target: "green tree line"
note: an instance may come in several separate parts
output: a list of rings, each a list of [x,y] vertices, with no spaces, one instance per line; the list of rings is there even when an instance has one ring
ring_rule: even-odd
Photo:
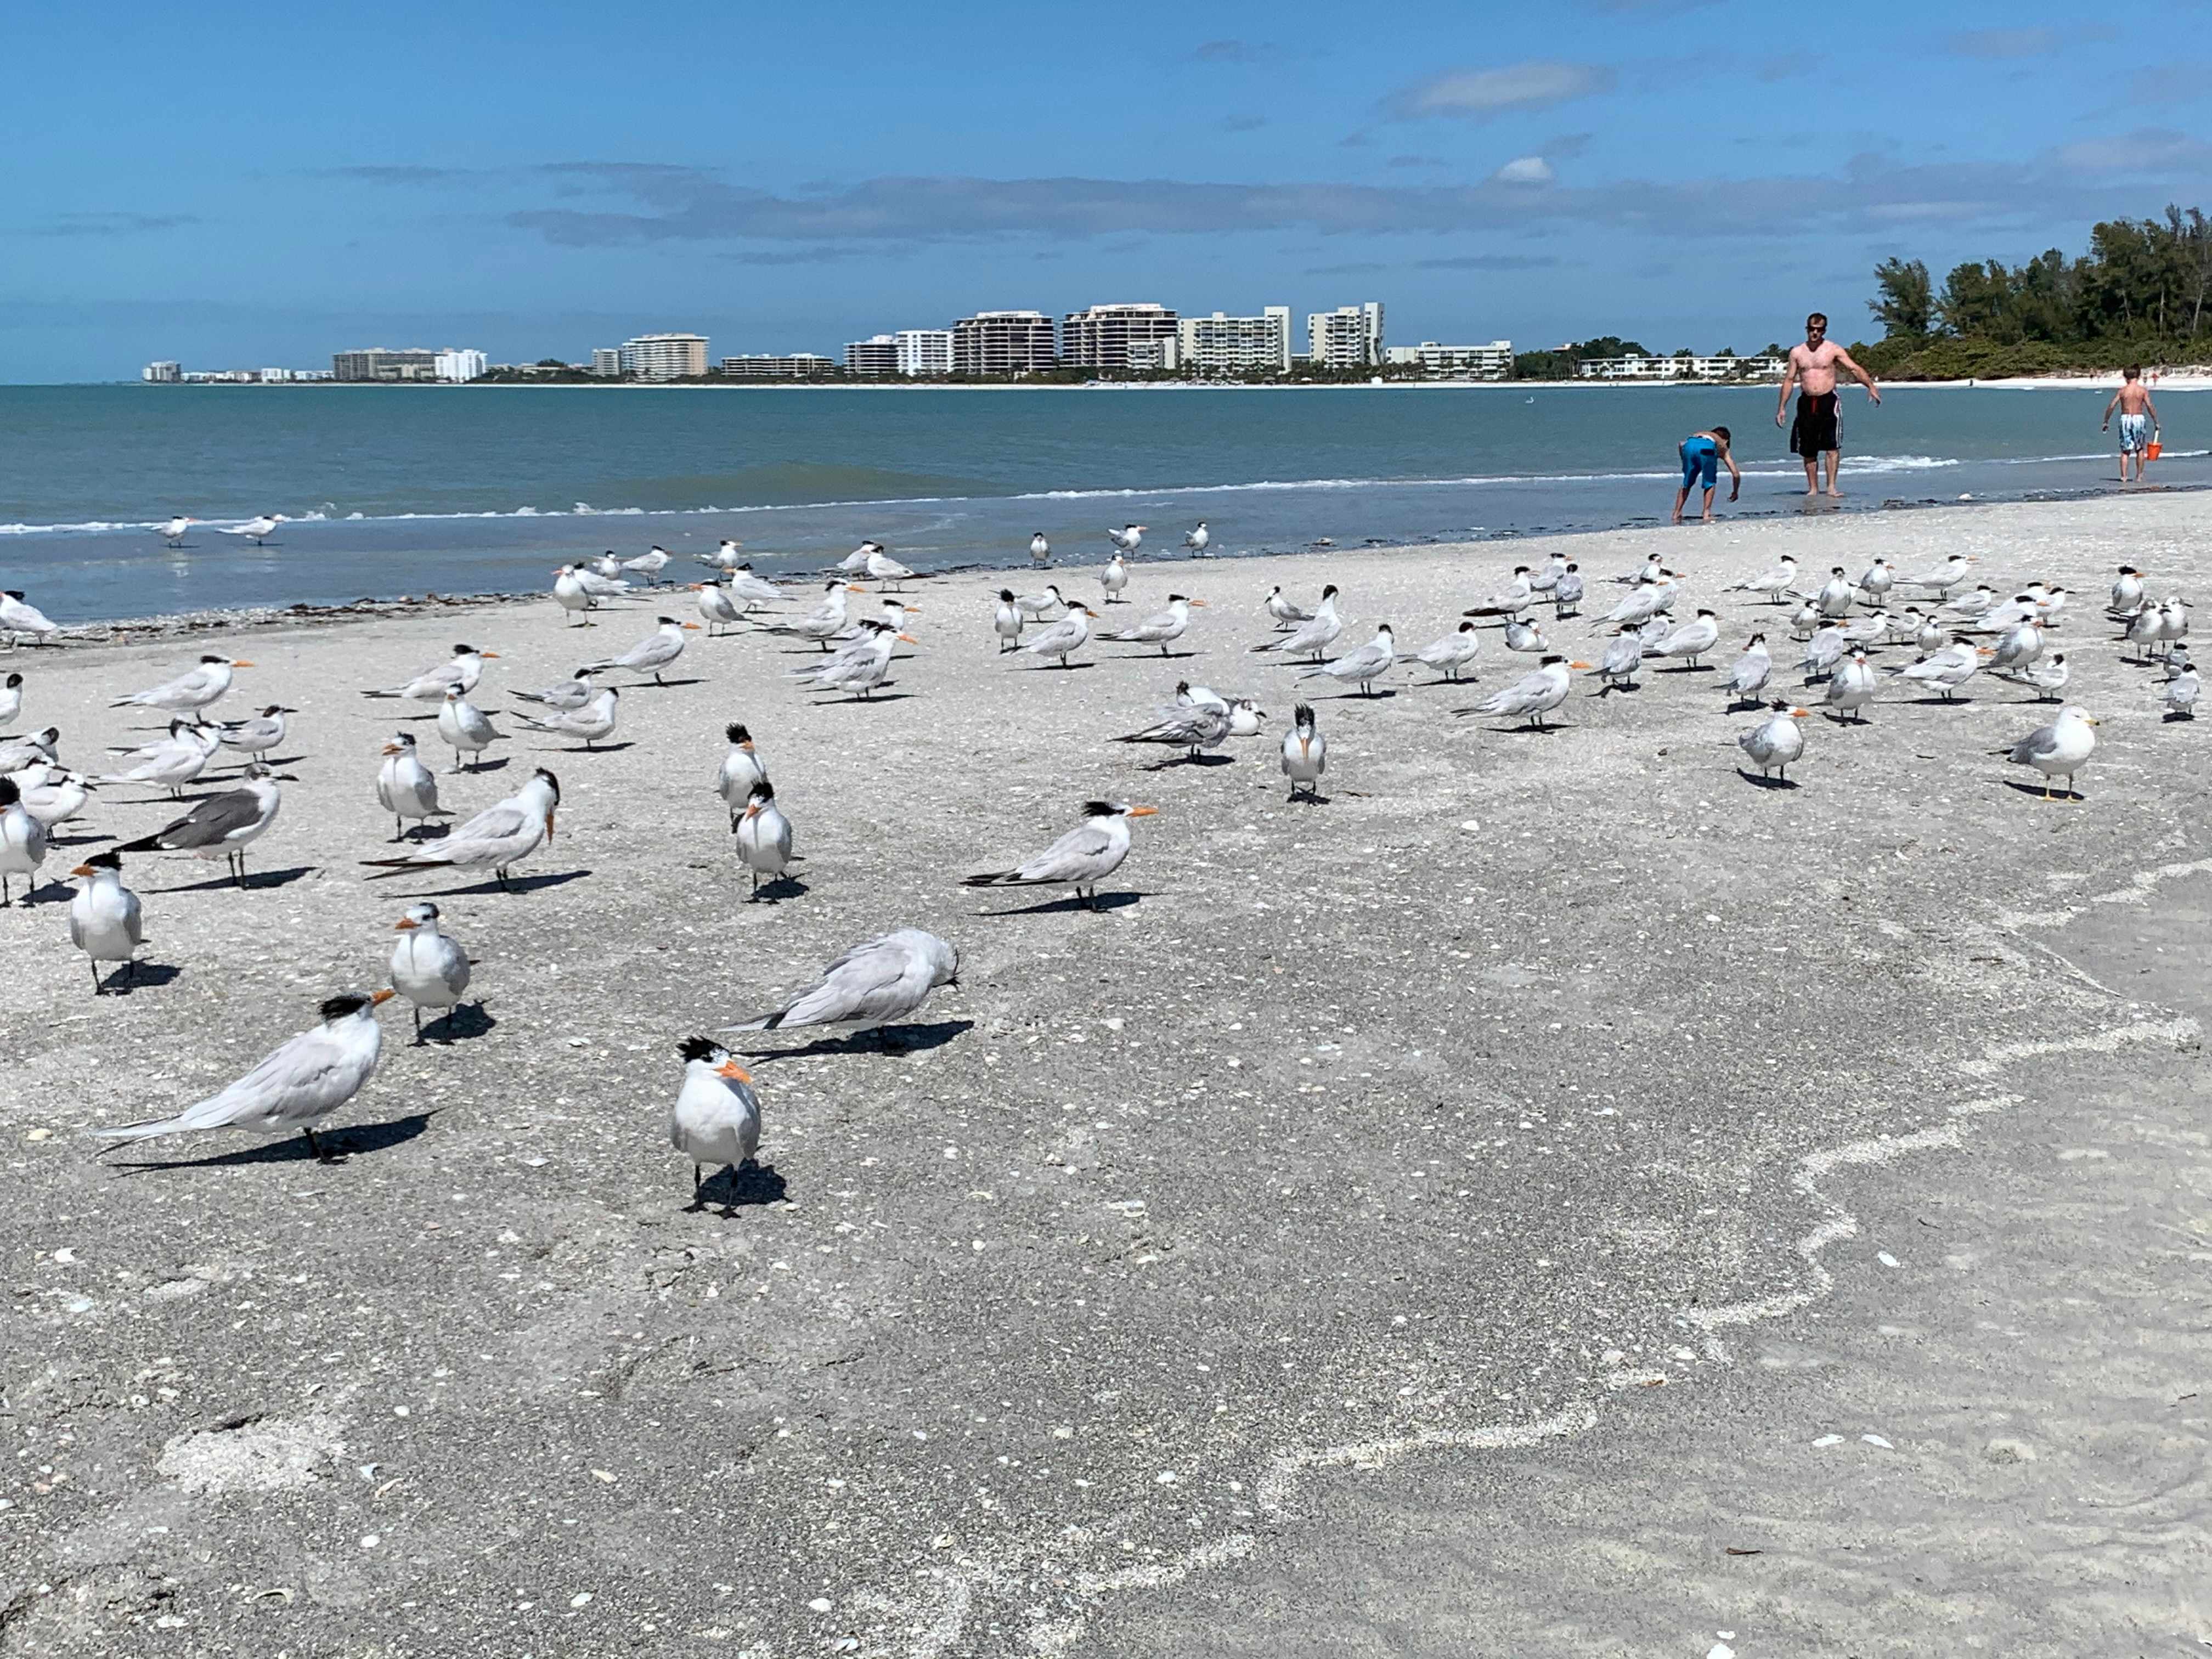
[[[1876,374],[1891,378],[1949,379],[2117,368],[2130,363],[2199,362],[2212,359],[2212,222],[2199,210],[2168,206],[2163,218],[2103,222],[2093,228],[2088,252],[2071,259],[2055,247],[2014,267],[1995,259],[1960,263],[1937,289],[1924,262],[1892,257],[1875,268],[1876,294],[1868,307],[1886,331],[1882,340],[1862,349],[1861,361]]]

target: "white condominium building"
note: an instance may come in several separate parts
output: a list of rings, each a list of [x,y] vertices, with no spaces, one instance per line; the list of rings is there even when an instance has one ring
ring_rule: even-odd
[[[904,377],[948,376],[954,369],[954,337],[951,330],[908,329],[895,332],[896,372]]]
[[[1152,343],[1175,338],[1177,330],[1177,313],[1155,302],[1094,305],[1084,311],[1066,313],[1060,325],[1060,358],[1065,364],[1123,373],[1132,368],[1132,350],[1145,355]]]
[[[890,378],[900,373],[899,356],[896,340],[891,333],[880,333],[861,341],[848,342],[845,347],[845,367],[848,375],[854,378]]]
[[[952,327],[954,373],[988,376],[1028,374],[1055,368],[1054,328],[1051,319],[1040,312],[1009,310],[981,313],[956,320]]]
[[[180,363],[174,361],[157,361],[148,364],[142,369],[142,380],[149,383],[178,383],[181,380],[182,371]]]
[[[649,380],[670,380],[690,377],[703,377],[708,372],[708,337],[687,333],[658,333],[638,337],[624,341],[618,349],[618,365],[623,375]]]
[[[622,372],[620,351],[618,348],[595,348],[591,352],[590,373],[595,376],[605,378],[618,378]]]
[[[720,359],[720,372],[726,378],[758,380],[816,379],[834,376],[839,368],[836,360],[823,355],[810,353],[788,354],[746,354]]]
[[[1583,359],[1577,366],[1579,378],[1642,381],[1706,380],[1779,378],[1784,366],[1783,358],[1771,356],[1674,356],[1632,355],[1620,357]]]
[[[1309,359],[1316,365],[1339,368],[1352,368],[1377,365],[1383,362],[1383,307],[1381,302],[1367,302],[1309,314]]]
[[[1425,378],[1503,380],[1510,377],[1513,364],[1513,347],[1509,340],[1495,340],[1486,345],[1447,345],[1428,341],[1413,347],[1387,347],[1383,360],[1392,366],[1418,366]]]
[[[1209,316],[1182,317],[1164,368],[1184,373],[1287,373],[1292,364],[1291,313],[1288,306],[1269,306],[1255,316],[1231,316],[1218,311]]]
[[[483,377],[487,371],[488,362],[486,354],[477,349],[448,349],[439,350],[434,358],[434,371],[436,380],[447,382],[465,383]]]

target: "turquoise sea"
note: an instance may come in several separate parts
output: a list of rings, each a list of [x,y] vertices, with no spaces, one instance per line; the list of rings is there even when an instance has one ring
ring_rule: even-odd
[[[1109,525],[1147,524],[1146,551],[1170,551],[1203,519],[1219,555],[1583,530],[1663,521],[1676,480],[1675,444],[1697,428],[1729,424],[1749,477],[1735,516],[1802,513],[1802,475],[1773,420],[1774,389],[1536,386],[1295,390],[951,390],[72,386],[0,388],[0,579],[63,622],[240,605],[545,587],[555,563],[609,548],[626,556],[657,542],[683,556],[735,536],[764,570],[810,569],[873,537],[915,568],[1027,562],[1030,535],[1042,529],[1067,562],[1103,557]],[[2116,489],[2115,461],[2098,422],[2107,392],[1893,387],[1879,408],[1845,392],[1845,511]],[[2180,488],[2212,484],[2212,397],[2169,392],[2161,402],[2170,441],[2154,480]],[[221,532],[263,512],[288,520],[264,549]],[[150,528],[174,514],[199,519],[181,550],[167,550]]]

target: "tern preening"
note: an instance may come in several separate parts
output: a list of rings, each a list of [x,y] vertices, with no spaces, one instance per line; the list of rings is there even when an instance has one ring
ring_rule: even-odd
[[[1119,530],[1109,528],[1106,533],[1119,552],[1124,555],[1134,555],[1138,550],[1147,526],[1130,522]]]
[[[512,866],[553,839],[560,790],[556,775],[540,767],[516,793],[476,815],[442,838],[402,857],[363,860],[366,865],[382,867],[369,880],[386,879],[410,871],[441,868],[471,869],[491,867],[502,887],[507,886]]]
[[[1194,529],[1184,536],[1184,547],[1194,555],[1204,555],[1212,538],[1206,521],[1200,520]]]
[[[835,960],[815,983],[776,1010],[724,1029],[744,1030],[766,1030],[826,1025],[843,1027],[858,1035],[901,1023],[917,1012],[937,986],[957,983],[959,953],[950,942],[921,929],[902,928],[852,947]]]
[[[1084,822],[1060,836],[1050,847],[1012,868],[964,878],[964,886],[984,887],[1069,884],[1088,908],[1097,908],[1097,884],[1120,867],[1131,848],[1131,820],[1156,814],[1157,807],[1096,799],[1084,805]]]

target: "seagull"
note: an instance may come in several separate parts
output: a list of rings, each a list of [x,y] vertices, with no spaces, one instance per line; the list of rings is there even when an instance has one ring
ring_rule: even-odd
[[[743,613],[728,587],[720,582],[687,583],[687,588],[697,596],[695,602],[698,612],[707,625],[710,638],[718,637],[718,629],[737,625]]]
[[[1212,538],[1206,521],[1201,520],[1192,532],[1188,532],[1184,538],[1184,547],[1194,554],[1203,555]]]
[[[1033,533],[1029,547],[1030,556],[1035,565],[1040,568],[1048,565],[1050,558],[1050,544],[1044,533],[1041,530]]]
[[[1093,799],[1084,805],[1085,822],[1060,836],[1047,849],[1010,869],[966,877],[963,884],[972,887],[1071,884],[1077,898],[1096,910],[1098,883],[1121,866],[1131,848],[1131,820],[1156,814],[1157,807]]]
[[[1946,702],[1953,701],[1953,694],[1978,671],[1987,653],[1965,642],[1954,643],[1911,664],[1885,671],[1939,690]]]
[[[2065,687],[2070,677],[2064,653],[2060,653],[2017,668],[1995,670],[1999,678],[2034,688],[2038,692],[2037,702],[2057,702],[2056,694]]]
[[[407,684],[393,689],[363,692],[369,698],[401,699],[431,703],[441,702],[448,687],[457,687],[465,696],[472,691],[481,679],[485,661],[498,659],[496,652],[483,652],[465,642],[453,645],[449,659],[422,671]]]
[[[1867,723],[1863,708],[1875,699],[1875,675],[1863,650],[1854,650],[1848,658],[1839,663],[1828,680],[1825,699],[1826,706],[1836,711],[1838,717],[1849,714],[1856,724]]]
[[[755,1156],[760,1138],[761,1116],[750,1076],[722,1046],[702,1036],[681,1041],[677,1048],[685,1063],[684,1082],[671,1111],[669,1127],[671,1146],[694,1162],[694,1210],[703,1208],[703,1170],[708,1165],[729,1168],[732,1179]]]
[[[1229,710],[1210,704],[1197,704],[1170,712],[1159,720],[1137,732],[1114,738],[1120,743],[1164,744],[1185,749],[1185,755],[1158,763],[1161,766],[1199,758],[1202,750],[1221,747],[1231,734],[1232,722]]]
[[[732,722],[725,728],[728,748],[718,769],[714,789],[730,811],[732,830],[734,834],[755,784],[767,782],[768,772],[744,725]]]
[[[1589,665],[1554,654],[1545,657],[1540,667],[1491,696],[1472,711],[1481,714],[1525,717],[1534,729],[1545,729],[1544,714],[1563,704],[1568,694],[1571,671],[1589,669]]]
[[[915,572],[892,558],[878,547],[870,553],[864,567],[864,574],[875,581],[896,585],[912,578]]]
[[[1372,641],[1334,660],[1298,670],[1292,678],[1299,679],[1323,676],[1359,686],[1361,696],[1372,696],[1372,682],[1396,664],[1394,631],[1387,623],[1379,625]]]
[[[1475,623],[1463,620],[1456,630],[1421,648],[1416,654],[1417,660],[1437,672],[1445,682],[1457,682],[1462,671],[1473,662],[1477,653],[1480,636]]]
[[[1264,608],[1276,623],[1278,631],[1285,631],[1298,624],[1311,619],[1313,613],[1299,605],[1285,595],[1281,586],[1278,585],[1271,587],[1264,603]]]
[[[744,806],[732,821],[739,859],[751,872],[753,898],[757,898],[763,875],[775,881],[784,874],[792,857],[793,826],[775,802],[773,787],[763,775],[751,785]]]
[[[699,631],[699,624],[684,623],[671,617],[659,617],[657,630],[619,656],[585,665],[596,671],[620,668],[641,674],[650,673],[657,685],[663,684],[662,673],[683,654],[686,642],[682,636],[685,631]]]
[[[1324,586],[1319,603],[1311,616],[1291,631],[1249,648],[1250,653],[1258,653],[1280,650],[1291,656],[1306,656],[1317,663],[1343,629],[1344,623],[1337,609],[1338,588],[1334,584]]]
[[[1063,668],[1070,667],[1069,658],[1090,639],[1090,623],[1097,615],[1085,605],[1072,605],[1065,617],[1050,624],[1019,648],[1023,652],[1045,660],[1057,659]]]
[[[2098,744],[2094,729],[2100,722],[2079,705],[2063,705],[2050,724],[2038,728],[2010,746],[1990,751],[2007,757],[2014,763],[2032,766],[2045,776],[2044,799],[2051,799],[2051,780],[2063,775],[2068,796],[2073,797],[2075,774],[2088,759]]]
[[[757,1031],[832,1024],[851,1028],[854,1035],[897,1024],[918,1011],[937,986],[957,983],[959,953],[948,940],[911,927],[871,939],[848,950],[825,969],[817,981],[776,1010],[724,1029]]]
[[[1689,668],[1697,668],[1698,658],[1713,649],[1718,640],[1719,628],[1716,614],[1709,610],[1698,610],[1692,621],[1673,629],[1657,646],[1653,653],[1662,658],[1682,658]]]
[[[1159,646],[1163,657],[1170,656],[1169,645],[1182,637],[1189,624],[1191,608],[1203,608],[1206,602],[1201,599],[1190,599],[1181,594],[1170,594],[1167,609],[1127,628],[1099,634],[1101,640]]]
[[[1010,588],[1001,588],[999,592],[994,619],[994,630],[999,641],[1000,654],[1018,648],[1024,623],[1024,614],[1016,601],[1016,596]]]
[[[1723,689],[1731,706],[1740,701],[1756,702],[1771,676],[1772,663],[1764,633],[1756,633],[1750,637]]]
[[[1070,608],[1055,585],[1048,584],[1042,592],[1018,595],[1015,602],[1026,617],[1041,617],[1049,610]]]
[[[1308,704],[1299,703],[1294,707],[1293,728],[1284,736],[1281,750],[1281,770],[1291,783],[1290,799],[1296,799],[1302,792],[1309,801],[1317,801],[1318,784],[1327,767],[1327,743],[1318,730],[1316,713]]]
[[[242,888],[245,883],[245,849],[272,825],[281,806],[282,791],[268,768],[257,762],[247,764],[238,787],[200,799],[186,814],[149,836],[118,845],[117,851],[125,853],[160,851],[186,852],[204,860],[222,857],[235,884]]]
[[[1786,768],[1802,756],[1804,747],[1803,727],[1798,723],[1809,718],[1809,711],[1778,699],[1770,705],[1771,714],[1760,724],[1740,734],[1737,743],[1751,761],[1759,765],[1762,779],[1776,772],[1786,781]]]
[[[282,515],[262,514],[255,517],[237,526],[222,526],[221,533],[249,538],[255,545],[264,545],[283,520]]]
[[[495,742],[506,739],[508,734],[496,732],[486,713],[465,698],[457,689],[448,689],[435,722],[441,737],[454,751],[456,770],[465,765],[472,770],[478,763],[472,759],[464,763],[462,754],[479,755]]]
[[[1723,591],[1768,595],[1774,604],[1783,603],[1795,586],[1797,574],[1796,561],[1792,557],[1784,555],[1772,568],[1762,574],[1729,585]]]
[[[846,691],[860,700],[869,700],[888,675],[896,647],[898,642],[918,643],[914,637],[878,619],[867,617],[860,623],[860,636],[826,660],[791,671],[792,677],[810,681],[811,690]]]
[[[1109,528],[1105,532],[1120,554],[1133,555],[1138,551],[1144,532],[1149,526],[1131,523],[1118,531]]]
[[[560,790],[556,775],[540,767],[516,793],[477,814],[438,841],[398,858],[362,860],[364,864],[382,868],[368,880],[384,879],[414,870],[443,867],[465,869],[491,866],[503,888],[512,866],[553,839]]]
[[[27,603],[22,590],[7,590],[0,592],[0,633],[6,634],[9,650],[16,647],[20,636],[27,635],[36,642],[44,642],[59,632],[59,628],[35,607]]]
[[[817,641],[825,653],[830,649],[830,641],[846,629],[848,623],[848,594],[856,592],[865,593],[866,590],[841,579],[833,579],[824,585],[823,597],[813,611],[795,623],[772,626],[770,631]]]
[[[126,983],[133,974],[135,953],[143,939],[143,912],[139,897],[122,884],[119,853],[110,849],[93,855],[70,872],[85,883],[71,898],[69,913],[71,943],[88,957],[96,995],[106,994],[100,966],[104,961],[122,963],[121,977]]]
[[[453,816],[438,805],[436,777],[417,757],[416,739],[411,733],[399,732],[383,745],[375,791],[380,804],[395,817],[395,842],[404,840],[408,833],[405,820]]]
[[[458,1006],[471,981],[471,963],[463,946],[441,931],[439,906],[427,901],[413,904],[393,926],[400,935],[389,962],[392,988],[413,1006],[416,1045],[422,1043],[422,1012],[426,1007],[445,1014]]]
[[[233,681],[233,670],[254,666],[250,661],[231,659],[212,653],[201,656],[198,667],[149,690],[113,700],[109,707],[136,706],[161,709],[173,714],[191,713],[208,707],[228,692]]]
[[[282,1044],[241,1079],[172,1118],[119,1127],[92,1130],[94,1136],[112,1141],[133,1142],[175,1133],[235,1128],[272,1138],[302,1131],[314,1157],[325,1157],[314,1137],[314,1125],[349,1102],[376,1073],[382,1042],[374,1011],[395,993],[385,988],[368,994],[346,993],[327,999],[318,1007],[319,1024]]]
[[[609,686],[600,689],[591,701],[580,708],[569,711],[554,711],[539,717],[515,711],[514,717],[523,726],[531,730],[580,740],[587,751],[612,735],[617,722],[618,687]]]
[[[556,580],[551,592],[556,603],[566,613],[584,613],[593,608],[594,599],[583,584],[577,568],[573,565],[564,565],[555,569]],[[593,626],[587,616],[569,626]]]
[[[285,738],[287,715],[299,711],[280,705],[268,705],[255,717],[243,720],[217,723],[216,729],[220,744],[252,756],[258,756],[282,745]]]
[[[1120,596],[1128,584],[1129,577],[1127,568],[1122,555],[1117,550],[1099,571],[1098,579],[1103,591],[1103,604],[1121,603]]]
[[[0,776],[0,908],[13,904],[8,888],[9,878],[21,874],[27,879],[25,902],[27,906],[36,888],[37,872],[48,851],[47,829],[21,805],[21,790],[12,777]]]
[[[671,562],[672,555],[656,544],[644,554],[620,562],[620,568],[642,575],[648,586],[657,585],[660,571]]]

